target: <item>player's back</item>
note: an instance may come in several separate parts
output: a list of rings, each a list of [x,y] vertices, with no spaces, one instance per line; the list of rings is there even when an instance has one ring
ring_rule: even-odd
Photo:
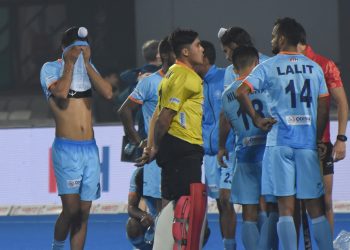
[[[227,87],[222,96],[223,108],[225,114],[229,120],[231,125],[234,129],[236,142],[235,143],[235,149],[237,153],[237,157],[238,161],[247,162],[257,162],[262,160],[262,155],[264,151],[266,140],[266,133],[254,125],[251,118],[249,116],[240,105],[235,96],[235,92],[241,83],[243,78],[239,78]],[[266,100],[266,91],[255,91],[249,95],[255,110],[263,117],[269,116]]]
[[[322,70],[316,63],[301,54],[291,53],[281,53],[259,65],[247,78],[247,82],[252,84],[254,88],[260,90],[265,89],[268,91],[269,103],[271,114],[277,121],[268,136],[267,146],[282,145],[298,148],[316,148],[316,128],[318,97],[328,93],[326,87]]]

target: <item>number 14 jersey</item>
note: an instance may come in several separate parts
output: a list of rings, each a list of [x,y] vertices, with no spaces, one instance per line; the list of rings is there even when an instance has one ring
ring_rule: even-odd
[[[257,91],[266,91],[267,95],[267,101],[271,115],[278,121],[267,135],[267,146],[288,146],[293,148],[312,149],[316,149],[316,131],[318,98],[328,96],[327,86],[326,85],[323,72],[319,65],[301,54],[288,52],[282,52],[277,55],[258,65],[243,82],[249,86],[252,92]]]

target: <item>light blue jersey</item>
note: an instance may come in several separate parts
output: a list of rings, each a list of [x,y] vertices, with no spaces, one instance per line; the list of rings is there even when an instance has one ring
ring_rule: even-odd
[[[164,75],[162,69],[141,80],[133,91],[128,98],[133,101],[142,105],[142,111],[144,119],[145,130],[147,134],[148,132],[150,119],[151,119],[156,107],[158,100],[158,87]],[[144,173],[144,180],[143,191],[145,196],[156,198],[161,198],[160,184],[161,182],[161,170],[156,163],[156,161],[153,161],[145,166]]]
[[[318,98],[328,94],[327,88],[321,67],[316,63],[301,54],[293,53],[285,53],[283,52],[258,65],[244,81],[244,83],[249,85],[252,92],[257,91],[267,91],[268,103],[271,114],[277,121],[268,134],[267,139],[267,146],[288,146],[293,148],[308,149],[316,149],[316,130],[317,114]]]
[[[225,88],[231,84],[231,83],[235,81],[236,78],[238,78],[238,75],[234,72],[232,63],[231,65],[227,66],[225,70],[224,80],[224,84]],[[270,57],[267,56],[261,53],[259,53],[259,63],[263,62],[270,58]]]
[[[75,41],[74,43],[65,48],[62,54],[62,58],[52,62],[48,62],[43,65],[41,70],[40,75],[41,86],[47,99],[52,95],[50,90],[50,86],[59,80],[63,76],[64,62],[63,57],[64,53],[70,49],[74,46],[89,46],[87,42],[83,41]],[[70,92],[67,94],[73,96],[75,92],[82,92],[91,89],[91,84],[90,79],[87,73],[83,56],[83,53],[81,52],[76,61],[74,65],[71,85],[70,86]],[[97,73],[98,71],[91,62],[91,65]]]
[[[146,77],[139,82],[136,87],[130,95],[129,98],[133,101],[142,105],[142,111],[145,123],[145,130],[148,134],[149,122],[153,114],[157,104],[158,100],[158,87],[164,75],[161,70],[160,70]]]
[[[222,95],[223,109],[224,112],[235,132],[235,146],[237,162],[260,162],[262,159],[265,147],[266,139],[266,132],[263,131],[255,126],[248,114],[244,112],[235,96],[235,92],[242,82],[242,78],[239,78],[228,86]],[[249,96],[256,111],[263,117],[269,116],[267,103],[266,92],[264,91],[255,91]]]

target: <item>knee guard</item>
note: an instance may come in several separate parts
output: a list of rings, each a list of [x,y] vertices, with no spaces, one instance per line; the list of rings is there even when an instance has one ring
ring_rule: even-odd
[[[174,212],[174,221],[172,229],[173,234],[175,242],[174,243],[173,250],[198,250],[202,248],[202,246],[206,224],[207,198],[206,188],[204,184],[198,183],[194,183],[190,185],[190,196],[183,196],[177,201]]]

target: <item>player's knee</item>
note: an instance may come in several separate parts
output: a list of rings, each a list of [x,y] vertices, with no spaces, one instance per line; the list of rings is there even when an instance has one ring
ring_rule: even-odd
[[[143,235],[143,228],[141,224],[137,220],[133,218],[129,218],[127,222],[126,229],[127,234],[128,238],[133,239],[137,238],[142,235]]]
[[[229,211],[233,209],[233,205],[230,201],[229,198],[225,197],[220,197],[219,200],[220,205],[221,209],[221,210],[225,211]]]

